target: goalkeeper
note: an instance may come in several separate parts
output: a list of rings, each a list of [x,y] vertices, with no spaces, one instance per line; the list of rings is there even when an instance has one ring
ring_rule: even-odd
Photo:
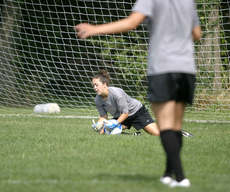
[[[93,124],[93,129],[101,134],[105,133],[103,128],[102,130],[103,124],[103,120],[108,118],[107,112],[111,114],[116,120],[115,122],[109,125],[111,129],[115,128],[118,124],[122,124],[122,129],[130,129],[132,125],[136,130],[144,129],[143,130],[152,135],[159,136],[160,132],[157,125],[152,118],[148,111],[145,107],[141,102],[137,100],[132,98],[128,95],[120,88],[114,87],[110,87],[109,84],[110,81],[107,72],[104,70],[100,70],[94,77],[92,81],[93,86],[95,91],[96,91],[97,95],[95,99],[95,103],[98,111],[100,115],[98,122],[94,125]]]

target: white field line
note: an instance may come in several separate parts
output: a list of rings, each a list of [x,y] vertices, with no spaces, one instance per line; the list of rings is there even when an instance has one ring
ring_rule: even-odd
[[[99,118],[99,116],[76,116],[72,115],[68,116],[55,116],[51,115],[53,116],[45,115],[29,114],[0,114],[0,117],[9,117],[13,116],[18,117],[35,117],[50,118],[75,118],[88,119],[95,118]]]
[[[87,119],[91,119],[95,118],[96,119],[100,117],[98,116],[76,116],[72,115],[66,116],[52,116],[54,115],[49,116],[48,114],[46,115],[30,114],[0,114],[0,117],[8,117],[12,116],[19,117],[33,117],[50,118],[72,118]],[[183,121],[188,122],[205,123],[230,123],[230,121],[224,121],[208,120],[195,120],[187,119],[183,119]]]
[[[223,121],[209,120],[197,120],[183,119],[183,121],[188,122],[204,123],[230,123],[230,121]]]

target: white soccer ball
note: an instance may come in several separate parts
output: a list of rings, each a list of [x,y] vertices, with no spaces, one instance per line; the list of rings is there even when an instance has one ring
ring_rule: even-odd
[[[107,127],[104,127],[104,133],[107,135],[117,135],[121,133],[122,131],[122,125],[120,124],[112,130],[110,131],[105,128]]]
[[[59,108],[58,104],[54,103],[48,103],[46,104],[39,104],[35,106],[34,111],[36,113],[59,113],[60,111],[60,106]]]

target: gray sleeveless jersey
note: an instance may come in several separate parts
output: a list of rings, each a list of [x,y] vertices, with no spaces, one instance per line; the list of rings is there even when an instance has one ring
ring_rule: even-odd
[[[122,89],[114,87],[108,87],[109,91],[109,94],[107,99],[105,100],[103,100],[101,95],[97,95],[95,99],[95,103],[98,111],[101,117],[106,115],[108,111],[113,117],[117,118],[123,113],[129,113],[129,116],[131,116],[135,114],[142,106],[142,104],[141,102],[137,100],[132,98],[123,91]]]
[[[169,73],[180,73],[195,74],[196,72],[195,63],[193,53],[193,46],[192,31],[193,27],[198,26],[199,22],[197,14],[195,8],[193,0],[137,0],[133,8],[132,12],[139,12],[143,14],[147,17],[146,22],[147,22],[150,35],[149,47],[148,62],[148,75],[155,75]]]

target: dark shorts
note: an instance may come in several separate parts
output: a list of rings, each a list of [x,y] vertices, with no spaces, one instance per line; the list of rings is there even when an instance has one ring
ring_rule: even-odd
[[[124,125],[128,127],[129,130],[132,125],[136,130],[138,130],[142,129],[151,123],[154,123],[154,121],[151,116],[150,114],[144,105],[134,114],[135,115],[129,116],[124,122],[123,120],[122,125]]]
[[[166,74],[148,76],[149,88],[148,96],[150,102],[165,102],[169,101],[174,100],[178,102],[184,102],[188,103],[192,106],[195,83],[195,75],[180,73],[168,73]]]

